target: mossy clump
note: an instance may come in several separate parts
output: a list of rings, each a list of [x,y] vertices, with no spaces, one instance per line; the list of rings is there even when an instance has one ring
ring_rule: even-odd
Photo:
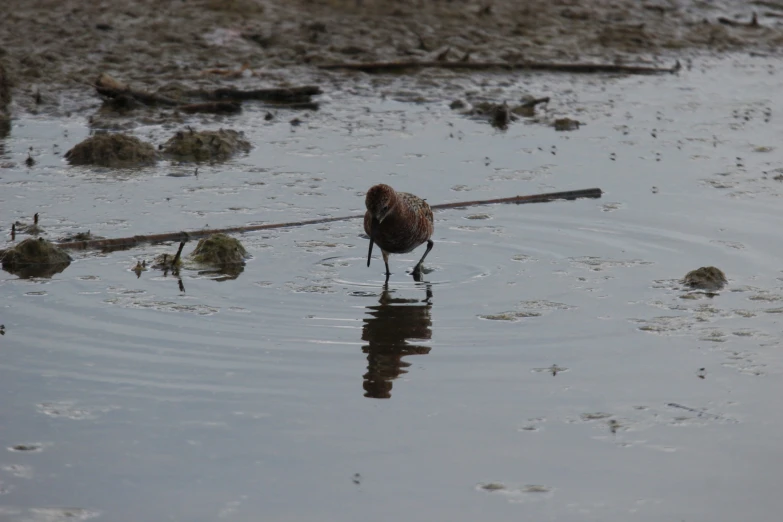
[[[54,244],[42,238],[29,238],[8,249],[0,251],[0,262],[6,271],[25,277],[49,277],[64,270],[70,263],[72,259],[65,251]]]
[[[713,266],[701,267],[686,274],[682,281],[683,284],[692,288],[712,291],[721,289],[726,285],[728,281],[724,273],[719,269]]]
[[[499,129],[506,129],[510,123],[518,119],[513,113],[513,108],[504,103],[500,104],[485,101],[477,103],[470,109],[462,113],[473,117],[487,118],[492,126]]]
[[[182,265],[182,259],[178,258],[174,255],[167,253],[157,254],[154,259],[152,263],[152,268],[163,270],[170,270],[180,268]]]
[[[180,131],[163,145],[163,153],[179,160],[200,161],[216,161],[225,160],[240,152],[248,152],[251,148],[251,144],[243,138],[243,133],[227,129],[221,129],[217,131],[201,131],[197,132],[192,130]]]
[[[158,157],[156,150],[151,144],[143,142],[135,137],[118,133],[111,134],[98,134],[87,139],[70,149],[65,155],[66,160],[72,165],[94,165],[113,168],[119,168],[136,167],[153,164],[157,161]]]
[[[569,131],[578,130],[581,124],[578,120],[576,120],[569,118],[559,118],[554,120],[553,126],[556,131]]]
[[[224,267],[232,265],[244,265],[247,253],[240,241],[224,234],[214,234],[214,235],[201,239],[193,252],[188,256],[195,262],[216,267]]]

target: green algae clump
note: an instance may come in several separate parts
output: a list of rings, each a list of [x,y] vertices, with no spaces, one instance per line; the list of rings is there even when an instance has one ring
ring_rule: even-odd
[[[234,130],[222,129],[215,131],[195,131],[191,129],[187,131],[180,131],[163,145],[163,153],[179,160],[202,161],[218,161],[225,160],[234,155],[241,152],[248,152],[251,148],[251,144],[243,138],[243,134]]]
[[[247,253],[240,241],[224,234],[215,234],[199,241],[195,249],[189,256],[195,262],[216,267],[224,267],[232,265],[244,265]]]
[[[65,154],[66,160],[72,165],[94,165],[112,168],[119,168],[136,167],[153,164],[157,161],[158,157],[156,150],[151,144],[142,141],[135,137],[118,133],[111,134],[98,134],[87,139],[76,145]]]
[[[72,259],[65,251],[54,244],[42,238],[29,238],[6,250],[0,250],[0,262],[4,270],[22,277],[49,277],[64,270],[70,263]]]
[[[707,290],[718,290],[724,287],[728,282],[724,273],[719,269],[713,266],[701,267],[686,274],[682,281],[683,284],[692,288]]]

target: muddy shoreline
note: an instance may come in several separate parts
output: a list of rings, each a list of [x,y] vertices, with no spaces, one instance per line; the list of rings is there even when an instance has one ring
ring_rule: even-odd
[[[102,71],[150,88],[183,84],[189,88],[210,88],[227,85],[285,86],[313,82],[329,86],[329,91],[344,88],[357,74],[322,70],[316,66],[329,63],[413,60],[526,61],[585,61],[670,66],[672,62],[704,51],[713,54],[734,51],[775,54],[783,40],[783,2],[727,0],[719,3],[658,1],[638,2],[634,0],[579,2],[569,0],[517,2],[510,0],[487,2],[455,1],[299,0],[288,2],[252,0],[198,0],[159,2],[146,0],[130,3],[113,0],[97,3],[9,0],[6,23],[0,25],[0,58],[13,85],[12,115],[27,113],[69,114],[97,101],[89,85]],[[438,87],[447,86],[450,77],[461,74],[451,72],[437,76]]]

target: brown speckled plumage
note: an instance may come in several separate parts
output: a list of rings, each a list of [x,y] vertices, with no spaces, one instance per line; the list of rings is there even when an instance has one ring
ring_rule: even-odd
[[[431,239],[434,229],[434,220],[432,210],[424,200],[412,194],[394,191],[393,187],[383,184],[372,186],[368,191],[365,200],[367,211],[364,218],[364,228],[370,239],[370,250],[368,256],[368,267],[373,245],[376,244],[381,248],[388,276],[390,274],[388,264],[388,253],[408,253],[426,242],[428,248],[414,269],[414,275],[420,275],[422,262],[434,245]]]

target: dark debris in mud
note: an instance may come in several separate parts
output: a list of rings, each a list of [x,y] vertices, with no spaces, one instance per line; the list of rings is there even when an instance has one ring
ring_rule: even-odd
[[[11,84],[10,79],[2,63],[0,63],[0,119],[8,119],[9,116],[7,112],[8,105],[11,103]]]
[[[83,232],[79,232],[75,233],[67,234],[63,236],[58,239],[59,242],[64,242],[87,241],[105,239],[103,236],[95,235],[89,231]]]

